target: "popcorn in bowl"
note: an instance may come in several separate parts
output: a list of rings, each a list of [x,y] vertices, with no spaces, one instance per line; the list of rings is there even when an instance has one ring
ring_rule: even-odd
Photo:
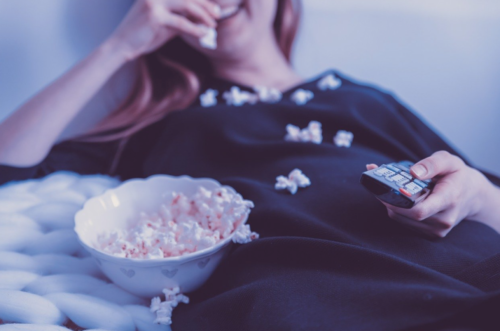
[[[145,179],[131,179],[99,196],[89,199],[75,216],[75,229],[79,241],[91,255],[102,272],[117,285],[129,292],[141,297],[150,299],[159,295],[165,289],[179,288],[180,293],[189,293],[199,288],[205,283],[221,262],[230,252],[231,243],[246,243],[258,237],[246,223],[253,203],[244,199],[231,186],[223,186],[213,179],[184,176],[155,175]]]
[[[245,200],[238,194],[221,187],[210,190],[200,186],[195,194],[189,197],[182,193],[173,192],[160,207],[158,212],[152,213],[141,212],[139,220],[127,228],[107,231],[98,235],[94,248],[114,256],[135,259],[158,259],[181,256],[206,249],[214,246],[234,233],[233,242],[245,243],[258,238],[258,234],[251,231],[249,225],[243,224],[254,205],[252,201]]]

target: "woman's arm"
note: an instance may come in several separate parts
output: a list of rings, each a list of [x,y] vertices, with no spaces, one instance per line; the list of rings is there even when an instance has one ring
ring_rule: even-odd
[[[470,220],[476,220],[489,226],[494,229],[500,234],[500,187],[497,186],[488,181],[488,183],[483,186],[482,195],[482,205],[481,209],[476,213],[478,214],[472,216]]]
[[[102,87],[115,72],[127,61],[118,48],[109,43],[104,43],[88,57],[27,102],[16,111],[0,125],[0,163],[24,167],[31,166],[40,162],[44,159],[60,134],[83,107]]]
[[[62,132],[71,121],[119,68],[126,62],[153,51],[180,33],[188,34],[200,37],[206,33],[206,29],[200,27],[185,17],[189,17],[208,26],[215,26],[215,20],[218,16],[217,6],[207,0],[138,0],[113,35],[89,56],[22,106],[0,125],[0,164],[22,167],[28,167],[39,163],[44,159]]]

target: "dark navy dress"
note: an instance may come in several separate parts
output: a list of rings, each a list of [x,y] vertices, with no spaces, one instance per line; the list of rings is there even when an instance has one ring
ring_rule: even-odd
[[[418,329],[431,330],[454,324],[461,326],[471,325],[481,329],[500,329],[500,235],[490,228],[477,222],[463,221],[445,239],[429,240],[389,219],[385,208],[358,183],[367,163],[381,164],[401,160],[417,161],[441,149],[457,154],[446,142],[392,96],[376,88],[355,82],[333,71],[342,81],[342,85],[334,90],[321,91],[317,86],[319,78],[305,83],[284,93],[282,101],[275,104],[260,103],[238,107],[226,105],[221,95],[235,84],[220,80],[213,80],[208,86],[219,91],[218,105],[206,108],[196,104],[185,110],[174,113],[136,134],[129,140],[114,174],[126,179],[161,174],[209,177],[231,186],[256,205],[249,218],[252,229],[261,234],[261,239],[246,245],[237,246],[204,287],[191,295],[191,304],[177,307],[173,316],[173,330],[394,330]],[[63,142],[55,147],[43,162],[31,168],[0,167],[0,183],[38,177],[60,170],[69,170],[84,174],[97,173],[108,174],[119,143],[89,143]],[[313,120],[322,122],[324,140],[322,144],[288,142],[284,140],[286,124],[292,124],[304,128]],[[276,176],[287,174],[295,168],[300,168],[313,184],[294,195],[274,189]],[[331,141],[339,129],[354,133],[352,148],[338,147]],[[301,107],[291,100],[291,95],[299,88],[314,92],[314,98]],[[488,176],[499,186],[500,178]]]

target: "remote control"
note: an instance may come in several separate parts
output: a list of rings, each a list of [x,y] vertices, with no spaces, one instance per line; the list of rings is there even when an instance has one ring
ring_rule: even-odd
[[[364,172],[361,177],[360,183],[379,199],[394,206],[407,209],[411,208],[424,199],[431,191],[434,185],[430,180],[421,181],[410,174],[410,168],[415,164],[406,160],[400,162],[383,165],[375,169]]]

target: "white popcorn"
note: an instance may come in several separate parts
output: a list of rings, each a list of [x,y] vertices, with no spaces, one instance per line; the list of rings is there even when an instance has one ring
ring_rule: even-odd
[[[243,224],[245,225],[240,225],[237,230],[236,230],[232,239],[233,242],[239,244],[245,244],[259,238],[259,234],[254,232],[251,232],[250,227],[248,224]]]
[[[153,322],[157,324],[168,325],[172,324],[171,315],[172,317],[172,310],[165,309],[161,309],[156,312],[157,317]]]
[[[289,180],[290,179],[284,176],[279,176],[276,178],[277,182],[275,185],[275,189],[280,190],[284,189],[288,189],[292,195],[296,193],[298,188],[297,184],[293,181]]]
[[[174,193],[160,208],[159,213],[148,214],[141,213],[138,222],[127,229],[109,231],[99,235],[95,247],[103,252],[114,256],[137,259],[158,259],[175,256],[180,256],[212,247],[237,231],[254,206],[252,202],[244,199],[239,194],[235,194],[222,187],[210,191],[200,186],[198,191],[190,198],[180,193]],[[237,233],[238,239],[246,233]],[[251,234],[252,238],[256,238],[257,234]]]
[[[152,299],[150,308],[151,312],[156,313],[156,318],[154,323],[158,324],[169,325],[173,322],[171,320],[173,309],[181,302],[187,304],[189,303],[189,298],[181,293],[179,287],[175,287],[172,289],[164,289],[163,292],[165,295],[165,301],[161,302],[161,300],[158,296]]]
[[[342,81],[334,76],[333,74],[329,74],[320,80],[317,85],[320,90],[324,91],[329,90],[333,90],[338,88],[342,85]]]
[[[160,310],[161,306],[160,307],[161,301],[160,297],[154,297],[151,301],[150,310],[153,314],[154,313],[159,310]]]
[[[336,146],[349,148],[351,146],[353,139],[353,133],[348,131],[341,130],[339,130],[333,140]]]
[[[258,100],[258,96],[249,92],[245,91],[241,91],[239,87],[233,86],[230,91],[226,92],[224,92],[223,97],[226,101],[227,105],[240,106],[244,105],[246,103],[255,104]]]
[[[289,124],[286,126],[287,134],[285,137],[285,141],[298,142],[311,142],[317,144],[321,144],[323,139],[322,134],[321,123],[316,121],[311,121],[308,126],[308,127],[301,130],[299,127]]]
[[[213,28],[206,28],[208,27],[202,25],[206,30],[207,32],[205,36],[199,39],[201,45],[205,48],[215,50],[217,47],[217,31]]]
[[[204,93],[205,94],[200,95],[200,100],[201,106],[206,107],[211,107],[217,105],[217,98],[218,92],[217,90],[209,89]]]
[[[298,105],[304,105],[308,102],[314,97],[314,93],[311,91],[302,89],[298,89],[292,94],[291,99],[293,101]]]
[[[294,169],[289,175],[289,179],[292,181],[296,182],[297,185],[302,188],[309,186],[311,183],[310,179],[306,176],[304,175],[300,169]]]
[[[283,176],[279,176],[276,178],[277,182],[275,185],[275,189],[280,190],[285,189],[289,190],[291,194],[295,194],[299,187],[304,188],[312,184],[308,177],[304,175],[300,169],[294,169],[287,177]]]
[[[278,89],[274,88],[270,88],[263,86],[256,86],[255,85],[254,90],[257,94],[259,99],[261,102],[270,103],[275,103],[279,102],[282,98],[282,94]]]

